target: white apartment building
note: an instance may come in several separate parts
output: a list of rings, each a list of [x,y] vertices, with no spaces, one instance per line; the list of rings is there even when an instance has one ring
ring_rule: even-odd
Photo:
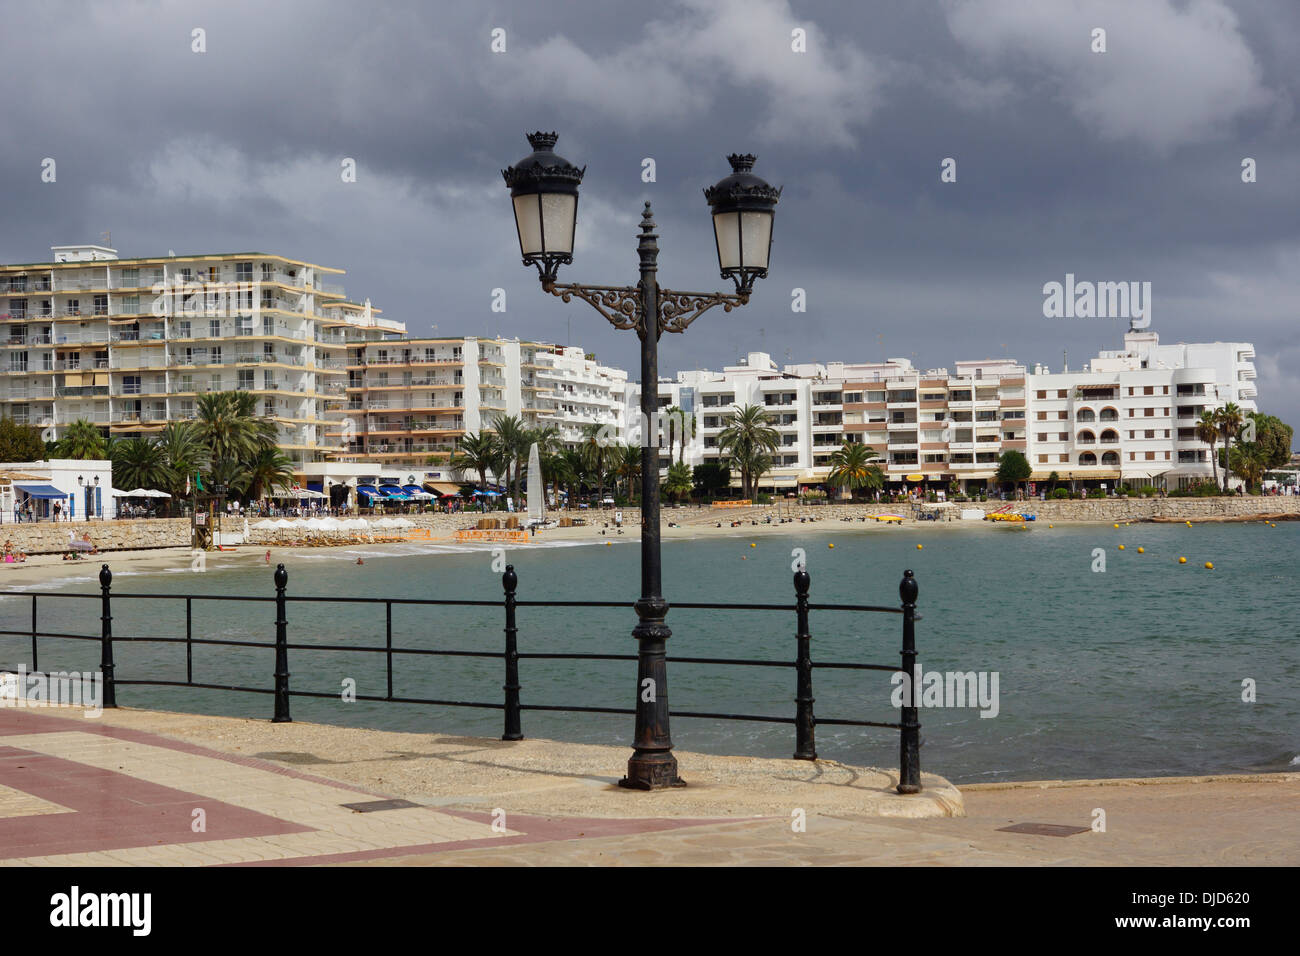
[[[385,464],[422,465],[432,457],[447,459],[463,435],[491,430],[497,416],[518,416],[530,429],[553,423],[554,403],[549,396],[557,377],[552,362],[554,346],[515,339],[466,337],[418,338],[394,336],[351,345],[347,357],[346,401],[338,403],[343,419],[334,432],[345,443],[340,457],[350,460],[361,458]]]
[[[760,489],[777,491],[826,481],[833,452],[846,440],[871,445],[892,488],[924,481],[973,491],[991,486],[1003,451],[1022,451],[1033,467],[1032,482],[1046,481],[1052,472],[1078,488],[1125,483],[1178,488],[1212,475],[1209,447],[1196,439],[1194,425],[1202,410],[1234,401],[1245,411],[1256,410],[1254,348],[1248,343],[1161,344],[1155,331],[1129,331],[1122,350],[1103,351],[1083,369],[1054,373],[1039,364],[1032,373],[1009,357],[958,361],[953,368],[917,369],[904,357],[879,362],[778,365],[765,353],[755,352],[719,373],[703,370],[680,372],[676,381],[659,384],[659,408],[675,405],[696,415],[700,433],[684,454],[687,464],[721,460],[717,439],[731,412],[749,403],[766,407],[781,438],[772,472],[760,482]],[[630,384],[625,405],[631,413],[639,406],[639,387]],[[661,467],[668,466],[665,440]]]
[[[626,416],[627,371],[602,365],[593,358],[588,358],[581,347],[555,347],[549,351],[538,350],[536,376],[538,383],[548,390],[543,394],[551,409],[547,422],[559,428],[561,442],[574,447],[581,441],[584,428],[595,425],[618,435],[620,441],[626,440],[630,424]]]
[[[1160,345],[1157,332],[1129,331],[1122,350],[1102,352],[1081,370],[1053,373],[1039,365],[1028,378],[1031,407],[1029,458],[1037,481],[1055,470],[1061,479],[1091,487],[1121,483],[1174,489],[1213,479],[1214,467],[1209,447],[1196,436],[1196,422],[1202,412],[1234,402],[1245,412],[1256,410],[1254,347],[1247,343],[1215,343]]]
[[[347,302],[340,286],[327,281],[343,271],[261,252],[120,259],[112,248],[89,245],[52,247],[53,261],[0,267],[0,401],[0,414],[42,428],[47,440],[57,439],[69,423],[82,418],[106,428],[113,437],[135,437],[159,431],[166,423],[194,418],[199,395],[224,390],[248,391],[257,397],[259,412],[276,422],[281,448],[297,463],[320,460],[337,448],[325,437],[326,403],[343,397],[347,343],[403,330],[400,324],[381,319],[371,305]]]

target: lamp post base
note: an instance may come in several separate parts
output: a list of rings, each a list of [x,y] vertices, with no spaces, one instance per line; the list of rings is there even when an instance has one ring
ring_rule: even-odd
[[[627,776],[619,780],[619,787],[646,791],[686,787],[687,783],[678,776],[676,758],[669,752],[648,752],[644,753],[637,751],[628,761]]]

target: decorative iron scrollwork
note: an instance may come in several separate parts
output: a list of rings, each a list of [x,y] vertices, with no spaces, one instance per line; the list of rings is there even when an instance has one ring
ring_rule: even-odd
[[[737,294],[680,292],[659,288],[659,328],[661,332],[683,333],[692,322],[710,308],[721,305],[727,313],[736,307],[746,304],[749,299],[748,293]]]
[[[576,295],[601,313],[611,324],[620,329],[638,329],[640,325],[639,317],[641,297],[640,289],[636,287],[610,287],[547,283],[542,286],[547,292],[560,298],[567,303]]]

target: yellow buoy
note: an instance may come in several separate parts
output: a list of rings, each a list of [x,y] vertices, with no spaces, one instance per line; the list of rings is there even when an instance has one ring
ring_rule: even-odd
[[[1193,524],[1189,521],[1187,521],[1185,522],[1188,527],[1191,527],[1192,525]]]
[[[606,546],[612,546],[612,542],[607,541],[606,543],[605,541]]]
[[[1053,524],[1049,524],[1049,528],[1054,528],[1054,526]]]
[[[1137,549],[1138,553],[1144,553],[1144,548],[1140,546]]]
[[[1207,569],[1213,570],[1214,566],[1212,562],[1207,561],[1203,566]]]
[[[1118,546],[1118,550],[1122,550],[1121,551],[1125,550],[1125,546],[1121,544],[1121,545]]]
[[[1113,527],[1117,529],[1120,527],[1118,523],[1114,523],[1113,526]]]
[[[832,541],[827,543],[826,547],[831,548],[835,547],[835,543],[836,542]]]
[[[1178,560],[1180,564],[1185,564],[1187,561],[1186,557],[1180,556]]]
[[[751,542],[750,546],[751,548],[755,548],[757,543]]]
[[[923,547],[923,545],[918,543],[916,546],[918,550],[921,550]]]

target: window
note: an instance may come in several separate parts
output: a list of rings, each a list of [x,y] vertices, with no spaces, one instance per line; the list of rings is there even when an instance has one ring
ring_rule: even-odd
[[[1048,441],[1047,433],[1038,433],[1037,438],[1038,442],[1044,442]]]
[[[221,333],[220,323],[220,319],[209,319],[209,337],[220,337]]]
[[[1154,417],[1155,413],[1155,408],[1145,408],[1144,411],[1144,417]]]
[[[252,281],[253,265],[251,262],[239,262],[235,264],[236,281],[246,283]]]
[[[1063,389],[1057,390],[1057,398],[1062,399],[1067,398],[1067,390]]]
[[[194,388],[193,375],[189,373],[183,373],[180,378],[180,392],[193,392]]]
[[[178,322],[178,336],[181,338],[192,338],[191,324],[189,320],[182,320]]]
[[[1049,457],[1045,454],[1039,454],[1037,457],[1037,461],[1040,463],[1047,463]]]
[[[1057,457],[1059,457],[1059,463],[1069,463],[1069,454],[1061,454]]]
[[[1069,437],[1067,433],[1061,432],[1063,433],[1058,433],[1058,441],[1063,441],[1061,442],[1068,441]]]
[[[1058,411],[1058,420],[1067,420],[1068,416],[1068,411]]]
[[[96,294],[93,298],[93,314],[97,316],[104,316],[108,314],[108,298],[106,294]]]
[[[1038,390],[1036,393],[1036,399],[1046,399],[1046,390]]]
[[[1044,411],[1039,411],[1035,414],[1037,414],[1037,420],[1042,421],[1047,420],[1047,413]]]
[[[1144,386],[1143,391],[1143,395],[1154,395],[1154,386]]]
[[[1149,429],[1144,431],[1144,438],[1149,439],[1155,438],[1155,430]]]

